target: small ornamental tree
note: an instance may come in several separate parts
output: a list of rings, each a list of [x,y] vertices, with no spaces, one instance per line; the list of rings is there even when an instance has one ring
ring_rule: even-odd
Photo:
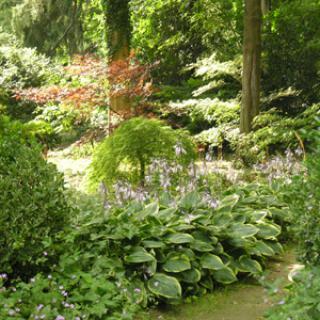
[[[129,120],[123,123],[108,137],[99,145],[95,153],[91,169],[91,180],[95,185],[101,182],[107,185],[112,185],[117,179],[126,179],[133,183],[139,183],[144,186],[146,169],[154,159],[164,159],[169,162],[178,161],[183,166],[187,166],[196,156],[194,144],[185,132],[172,129],[159,120],[137,117]],[[186,152],[176,160],[175,146],[180,144]]]

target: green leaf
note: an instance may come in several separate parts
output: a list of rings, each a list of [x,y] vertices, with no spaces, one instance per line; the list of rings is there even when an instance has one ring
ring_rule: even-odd
[[[226,267],[223,267],[225,268],[213,272],[213,276],[216,281],[223,284],[229,284],[234,282],[237,281],[237,278],[235,274],[230,268]]]
[[[137,247],[131,254],[125,257],[125,261],[128,263],[141,263],[150,262],[155,260],[154,256],[153,256],[147,252],[144,248],[140,247]]]
[[[149,216],[157,216],[159,212],[159,206],[158,202],[155,202],[148,204],[144,209],[139,215],[139,218],[142,219],[143,219]]]
[[[260,223],[256,226],[259,228],[259,232],[257,234],[260,238],[267,239],[273,239],[277,237],[281,232],[281,228],[278,226],[274,224],[268,223]]]
[[[161,248],[165,247],[165,244],[163,242],[159,241],[150,240],[146,240],[142,242],[145,248]]]
[[[279,242],[270,241],[266,241],[266,244],[277,254],[283,254],[284,250],[282,246]]]
[[[212,254],[207,253],[209,254],[204,254],[200,259],[201,266],[206,269],[217,270],[223,269],[225,266],[223,262],[220,257]]]
[[[218,210],[219,209],[220,209],[228,207],[233,208],[238,202],[240,198],[240,196],[236,194],[232,194],[232,195],[227,196],[223,198],[219,204]]]
[[[252,274],[260,273],[262,272],[262,268],[258,261],[255,260],[250,258],[249,256],[241,256],[239,260],[239,263],[242,271],[247,272],[254,273]]]
[[[251,237],[258,233],[259,229],[254,226],[250,224],[235,223],[229,230],[229,234],[230,232],[231,237],[238,238],[244,238]]]
[[[181,273],[181,281],[188,283],[194,284],[195,283],[199,282],[201,278],[201,272],[197,269],[190,269],[192,270],[188,270]]]
[[[158,214],[158,217],[159,219],[168,220],[176,213],[177,209],[175,208],[168,208],[166,209],[160,210]]]
[[[191,269],[191,265],[189,259],[186,255],[178,255],[174,256],[170,256],[170,258],[164,263],[163,268],[166,272],[169,272],[176,273]]]
[[[209,243],[203,241],[197,240],[195,240],[191,245],[190,247],[196,251],[203,252],[210,252],[214,250],[214,247]]]
[[[254,211],[251,215],[251,221],[256,223],[257,222],[263,221],[263,220],[267,217],[268,213],[267,211]]]
[[[192,192],[187,194],[180,200],[179,205],[179,206],[183,208],[188,209],[196,208],[201,202],[201,196],[196,192]]]
[[[275,253],[271,247],[267,245],[264,241],[257,241],[253,247],[248,250],[249,252],[249,253],[258,255],[259,256],[271,256],[275,255]]]
[[[181,291],[182,293],[181,287],[179,282],[176,278],[159,273],[157,273],[149,280],[147,284],[148,288],[151,292],[157,296],[164,297],[168,299],[179,299],[181,296]]]
[[[172,234],[170,235],[166,238],[167,242],[175,244],[177,244],[191,243],[195,240],[194,239],[191,235],[184,233],[175,233],[177,234]]]

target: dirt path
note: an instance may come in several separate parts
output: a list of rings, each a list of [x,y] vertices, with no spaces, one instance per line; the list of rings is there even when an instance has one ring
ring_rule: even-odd
[[[154,320],[258,320],[262,319],[265,312],[272,304],[267,290],[257,283],[254,282],[250,283],[241,283],[228,287],[224,290],[220,290],[212,294],[207,295],[192,303],[179,306],[173,306],[169,307],[165,310],[161,310],[152,311],[149,319]],[[278,261],[271,262],[268,271],[267,279],[271,281],[279,281],[283,284],[288,282],[288,274],[295,264],[294,250],[290,250]],[[277,303],[281,298],[281,291],[276,298]]]

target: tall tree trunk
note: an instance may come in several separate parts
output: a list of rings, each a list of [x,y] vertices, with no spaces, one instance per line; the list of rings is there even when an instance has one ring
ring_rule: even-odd
[[[240,122],[240,131],[243,133],[247,133],[251,131],[253,118],[259,113],[260,95],[261,62],[261,38],[262,20],[261,1],[257,0],[245,0],[244,28],[243,61],[242,93],[242,100]]]
[[[271,0],[261,0],[261,6],[262,14],[265,15],[270,11],[271,5]]]
[[[129,4],[130,0],[103,0],[104,2],[106,13],[106,32],[109,61],[109,66],[119,61],[127,60],[130,55],[130,48],[131,30],[130,15]],[[112,112],[116,112],[119,110],[131,110],[131,102],[129,97],[123,96],[110,96],[110,101],[109,101],[111,112],[109,112],[110,117],[112,116]],[[112,87],[112,79],[110,79],[110,84]]]

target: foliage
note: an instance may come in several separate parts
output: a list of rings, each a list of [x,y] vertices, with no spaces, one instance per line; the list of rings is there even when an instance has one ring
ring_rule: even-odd
[[[127,320],[132,319],[138,307],[134,302],[138,302],[133,292],[127,292],[123,289],[130,285],[126,279],[119,274],[116,278],[111,276],[112,268],[111,260],[105,267],[103,271],[109,270],[108,274],[98,273],[96,269],[90,273],[79,270],[74,268],[74,264],[64,256],[61,263],[62,266],[71,267],[64,270],[61,267],[56,271],[48,275],[38,274],[28,282],[12,282],[10,287],[6,288],[1,286],[2,282],[2,277],[6,280],[6,274],[0,275],[0,315],[2,319],[36,319],[71,320],[85,319],[86,318],[97,320],[107,318],[111,320]],[[118,286],[124,287],[120,291]]]
[[[320,257],[319,252],[320,244],[320,240],[318,227],[320,219],[320,195],[318,185],[319,185],[320,173],[319,157],[320,153],[320,134],[319,130],[313,130],[309,132],[310,137],[314,142],[314,149],[307,159],[306,164],[306,171],[305,175],[296,176],[290,186],[285,188],[285,202],[286,200],[292,212],[292,228],[298,240],[299,238],[299,257],[303,262],[316,265],[320,264]]]
[[[175,146],[180,143],[186,151],[185,155],[181,158],[181,164],[188,165],[195,156],[194,147],[189,137],[183,131],[176,131],[165,125],[160,121],[153,119],[146,119],[139,117],[126,121],[99,145],[94,155],[91,173],[91,178],[94,183],[104,182],[106,185],[110,185],[120,178],[134,182],[144,183],[146,171],[152,160],[159,159],[165,159],[172,162],[176,159]]]
[[[21,48],[14,44],[9,46],[0,46],[0,86],[6,90],[11,91],[15,89],[20,89],[33,86],[35,87],[41,85],[51,77],[51,73],[54,73],[54,69],[51,68],[49,60],[42,55],[39,55],[34,49],[26,48]]]
[[[318,268],[312,268],[298,273],[294,279],[295,282],[288,287],[288,296],[284,300],[280,301],[278,306],[275,307],[268,313],[267,320],[281,320],[285,319],[298,320],[302,319],[309,320],[315,320],[319,319],[320,313],[318,306],[319,304],[320,282],[320,274]]]
[[[219,53],[219,58],[227,59],[232,59],[241,46],[242,10],[242,5],[241,1],[225,1],[217,0],[213,1],[201,0],[196,0],[185,2],[178,0],[167,0],[147,1],[135,0],[131,2],[132,11],[133,37],[133,47],[141,49],[140,56],[149,63],[160,60],[160,67],[155,73],[156,77],[161,81],[172,84],[186,78],[187,74],[182,74],[181,71],[185,66],[196,61],[201,56],[215,51]]]
[[[152,202],[147,205],[134,201],[130,203],[125,207],[114,207],[109,210],[106,215],[94,218],[87,216],[88,222],[83,225],[81,231],[77,231],[70,235],[74,244],[81,247],[84,252],[90,251],[101,260],[106,254],[124,268],[126,276],[140,289],[141,301],[156,302],[159,298],[169,302],[174,302],[185,296],[199,294],[212,290],[215,284],[228,284],[237,280],[237,274],[259,274],[262,270],[262,265],[264,258],[281,252],[281,247],[276,240],[280,232],[280,228],[272,222],[271,208],[277,204],[269,201],[270,210],[259,210],[259,197],[255,197],[252,193],[256,186],[251,186],[246,192],[224,196],[217,209],[210,207],[204,196],[196,192],[190,193],[174,202],[170,201]],[[106,263],[96,261],[89,257],[79,260],[81,267],[90,269],[92,265],[103,267]]]
[[[265,67],[264,86],[267,91],[273,91],[278,89],[291,87],[303,91],[304,98],[315,103],[319,97],[319,65],[320,57],[319,53],[320,39],[320,30],[317,21],[320,11],[319,2],[311,0],[294,0],[292,1],[283,1],[271,11],[266,19],[266,25],[264,35],[264,63]]]
[[[240,136],[240,140],[236,138],[233,142],[234,148],[238,150],[238,154],[247,162],[256,162],[257,159],[261,161],[276,150],[280,150],[284,151],[288,148],[294,149],[298,147],[302,147],[303,141],[299,134],[299,130],[303,129],[308,131],[318,127],[318,125],[315,117],[319,114],[320,105],[316,104],[308,108],[301,114],[295,117],[286,117],[279,115],[276,110],[271,110],[268,112],[262,113],[255,118],[254,123],[254,130],[249,134]],[[305,143],[307,144],[310,139],[306,136]]]
[[[68,205],[64,196],[64,182],[62,176],[58,173],[53,165],[48,164],[41,156],[39,147],[34,142],[27,130],[18,122],[10,123],[7,118],[1,118],[0,127],[0,187],[2,191],[0,197],[1,210],[0,215],[1,222],[0,261],[0,270],[12,275],[24,277],[34,274],[44,263],[44,253],[48,244],[55,243],[56,235],[64,229],[72,211]]]
[[[62,2],[58,2],[50,0],[42,1],[44,0],[23,0],[13,8],[13,27],[16,34],[26,47],[36,47],[40,52],[52,55],[60,46],[64,45],[68,52],[72,54],[77,53],[83,42],[81,16],[83,5],[79,2],[75,0],[67,0]]]

